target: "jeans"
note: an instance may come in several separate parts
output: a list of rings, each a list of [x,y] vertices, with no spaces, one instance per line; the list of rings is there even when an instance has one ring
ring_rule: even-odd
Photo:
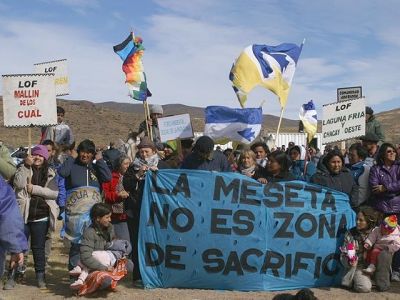
[[[126,241],[130,241],[130,236],[128,228],[128,224],[127,221],[114,221],[112,222],[115,234],[117,239],[126,240]]]
[[[69,252],[69,257],[68,270],[71,270],[77,266],[78,266],[80,259],[80,244],[75,243],[71,243],[70,249]]]
[[[45,252],[46,234],[47,236],[49,221],[41,221],[39,222],[28,222],[25,226],[25,234],[28,240],[30,236],[32,255],[33,253],[34,267],[36,273],[45,273]]]

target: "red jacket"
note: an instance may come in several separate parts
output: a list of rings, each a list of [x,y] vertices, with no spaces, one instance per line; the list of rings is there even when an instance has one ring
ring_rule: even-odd
[[[121,198],[117,195],[117,186],[119,181],[120,175],[118,172],[112,172],[112,177],[111,181],[106,182],[102,184],[103,193],[105,198],[105,202],[111,205],[116,204],[114,203],[122,202],[126,200]],[[123,221],[127,220],[127,216],[126,213],[119,214],[113,213],[111,214],[112,221]]]

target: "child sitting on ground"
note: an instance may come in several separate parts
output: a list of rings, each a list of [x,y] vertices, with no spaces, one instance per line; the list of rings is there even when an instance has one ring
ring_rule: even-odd
[[[107,204],[101,203],[97,203],[92,208],[90,212],[92,223],[84,232],[80,247],[80,264],[70,271],[70,275],[79,275],[79,278],[69,286],[73,289],[80,289],[88,275],[90,271],[98,270],[99,271],[112,271],[114,266],[118,259],[122,258],[131,252],[131,247],[128,241],[122,240],[113,240],[114,236],[113,227],[111,223],[111,209]]]
[[[363,270],[364,273],[372,275],[376,269],[377,259],[380,253],[385,250],[392,254],[400,249],[400,232],[399,227],[397,223],[397,219],[396,215],[390,215],[384,219],[379,227],[375,227],[368,236],[364,244],[364,248],[368,250],[366,260],[369,264],[367,268]]]

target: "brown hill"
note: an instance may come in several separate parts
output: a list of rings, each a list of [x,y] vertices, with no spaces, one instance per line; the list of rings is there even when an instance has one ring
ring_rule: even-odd
[[[93,103],[89,101],[68,100],[58,99],[57,103],[66,109],[66,121],[72,128],[75,138],[78,142],[86,138],[90,138],[98,145],[104,145],[119,138],[126,139],[127,135],[130,130],[136,130],[143,119],[143,104],[110,102],[100,103]],[[0,96],[0,138],[8,145],[15,147],[28,144],[28,130],[25,128],[5,128],[3,125],[3,112],[2,99]],[[185,113],[190,113],[194,131],[203,131],[204,127],[204,108],[188,106],[180,104],[169,104],[163,106],[164,110],[164,115],[171,115]],[[400,141],[400,130],[399,125],[395,121],[400,114],[400,109],[390,111],[381,113],[376,116],[382,123],[389,141]],[[264,115],[263,126],[263,131],[275,132],[277,128],[279,117],[270,115]],[[281,129],[282,132],[297,132],[298,126],[298,121],[283,118]],[[36,143],[39,141],[40,133],[38,128],[33,128],[32,133],[32,143]]]

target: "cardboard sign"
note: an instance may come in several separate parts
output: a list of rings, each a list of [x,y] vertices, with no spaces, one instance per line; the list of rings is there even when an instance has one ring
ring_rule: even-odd
[[[362,87],[360,86],[355,86],[357,87],[353,87],[339,88],[337,90],[337,101],[340,102],[344,101],[357,99],[362,98]]]
[[[3,101],[4,127],[38,126],[42,126],[57,125],[56,98],[54,80],[54,74],[21,74],[17,75],[3,75]]]
[[[171,140],[179,138],[183,139],[184,138],[189,138],[193,137],[193,132],[191,124],[190,115],[188,114],[183,114],[179,115],[176,115],[162,118],[158,118],[158,124],[160,135],[161,142],[165,142]]]
[[[231,172],[222,173],[196,170],[160,170],[147,173],[141,209],[138,251],[141,274],[145,288],[168,288],[172,287],[252,291],[300,289],[305,287],[332,286],[340,282],[342,276],[338,252],[344,232],[355,225],[355,215],[350,207],[348,195],[325,187],[301,181],[271,183],[264,185],[246,176]]]
[[[45,74],[51,73],[55,74],[55,80],[54,78],[56,89],[56,96],[61,96],[69,94],[69,82],[67,64],[67,59],[58,60],[34,64],[34,73],[47,73]]]
[[[365,135],[365,99],[361,98],[361,99],[346,101],[324,105],[323,108],[322,135],[322,143],[325,144],[333,142],[341,141]]]

